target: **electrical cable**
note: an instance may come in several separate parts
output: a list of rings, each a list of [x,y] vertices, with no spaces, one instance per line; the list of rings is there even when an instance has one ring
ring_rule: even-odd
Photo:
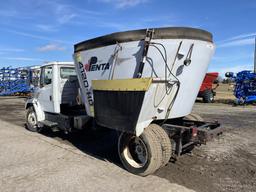
[[[167,53],[166,49],[163,44],[159,43],[152,42],[149,44],[155,48],[156,48],[162,57],[165,63],[165,81],[167,82],[167,68],[169,72],[169,73],[168,77],[170,74],[177,80],[175,81],[179,82],[179,79],[173,74],[168,65],[167,57]],[[155,44],[159,45],[164,49],[165,57],[162,52]],[[166,91],[167,95],[169,95],[171,91],[171,87],[169,91],[167,89],[167,83],[166,84]],[[180,49],[181,43],[180,44],[178,50]],[[178,54],[176,54],[175,58],[176,58]],[[175,60],[176,62],[176,59]]]
[[[178,49],[176,53],[174,61],[172,65],[172,69],[169,68],[167,58],[167,53],[166,49],[163,44],[159,43],[151,42],[150,45],[157,49],[165,63],[165,81],[166,95],[163,97],[158,105],[162,102],[165,96],[170,94],[174,85],[176,84],[177,85],[177,89],[173,98],[170,104],[167,109],[166,115],[164,121],[163,120],[162,125],[167,119],[170,113],[172,107],[177,97],[180,87],[180,82],[178,78],[172,73],[173,68],[177,57],[181,46],[182,44],[182,40],[179,45]],[[167,73],[167,69],[169,73],[168,77],[171,74],[176,80],[169,90],[168,90]],[[162,52],[156,45],[160,45],[163,49],[164,51],[164,55]],[[155,93],[156,95],[156,92]]]

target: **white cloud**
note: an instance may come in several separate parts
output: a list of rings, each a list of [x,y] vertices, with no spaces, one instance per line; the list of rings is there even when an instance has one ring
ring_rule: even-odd
[[[94,24],[98,27],[107,28],[114,28],[116,30],[121,31],[134,29],[138,28],[142,28],[140,27],[139,27],[134,23],[131,25],[127,23],[117,22],[101,21]]]
[[[57,31],[57,30],[56,26],[45,24],[37,24],[36,27],[37,28],[40,30],[47,32],[52,32]]]
[[[50,27],[45,25],[37,26],[45,31],[53,31],[62,25],[67,24],[72,24],[78,16],[84,20],[85,17],[95,16],[98,15],[102,15],[102,12],[95,11],[93,10],[87,9],[83,6],[77,6],[72,2],[56,0],[46,1],[48,0],[25,0],[27,1],[21,0],[11,0],[6,2],[6,6],[0,6],[0,17],[5,17],[13,20],[11,21],[16,21],[20,22],[21,19],[30,19],[30,24],[35,20],[39,21],[46,20],[53,26]],[[55,28],[52,27],[55,26]]]
[[[25,49],[13,48],[0,48],[0,52],[23,52],[24,50]]]
[[[41,52],[54,51],[64,51],[66,48],[57,44],[51,43],[53,44],[48,44],[38,48],[37,50]]]
[[[144,3],[148,0],[100,0],[101,2],[110,3],[115,5],[115,7],[119,8],[132,7],[142,3]]]
[[[55,11],[58,23],[60,24],[64,24],[69,22],[78,15],[74,12],[74,11],[71,6],[68,5],[55,3]]]
[[[241,39],[229,41],[218,45],[219,49],[221,47],[231,47],[238,46],[249,45],[253,45],[255,43],[255,39],[253,38],[247,38],[245,39]]]
[[[51,15],[52,13],[56,20],[59,25],[64,25],[64,24],[76,22],[76,19],[80,18],[81,19],[84,21],[85,18],[98,16],[104,14],[101,12],[88,9],[86,9],[83,5],[82,7],[78,7],[72,4],[66,4],[61,2],[53,1],[47,1],[47,2],[48,8]]]
[[[14,34],[16,34],[22,36],[28,37],[31,38],[45,40],[54,42],[58,42],[68,44],[73,44],[73,43],[61,40],[50,38],[45,36],[37,35],[29,33],[19,31],[7,29],[3,30]]]
[[[228,39],[227,40],[227,41],[232,40],[241,39],[251,37],[256,36],[256,32],[254,33],[247,33],[235,36]]]
[[[78,15],[75,14],[73,13],[71,14],[64,14],[58,17],[58,19],[57,19],[60,24],[64,24],[69,22]]]
[[[249,45],[253,45],[255,42],[256,32],[252,33],[247,33],[235,36],[232,37],[222,41],[218,42],[217,43],[217,47],[221,48],[228,47],[240,46]]]
[[[0,46],[0,53],[1,55],[5,55],[10,53],[14,53],[26,51],[24,49],[14,48],[1,48]]]
[[[211,59],[219,63],[232,63],[240,61],[246,59],[253,59],[254,57],[254,53],[240,52],[242,53],[228,54],[224,55],[226,56],[215,56]]]
[[[151,27],[149,28],[160,27],[167,27],[174,26],[174,23],[179,20],[173,16],[169,16],[157,15],[158,16],[150,17],[144,17],[140,18],[135,21],[131,22],[123,22],[111,21],[103,20],[103,19],[94,23],[95,26],[105,28],[112,28],[115,30],[121,31],[130,30],[141,29]]]
[[[125,7],[129,7],[138,5],[139,4],[144,3],[147,1],[145,0],[117,0],[117,6],[121,8]]]
[[[36,58],[24,57],[1,57],[1,59],[11,60],[20,61],[43,61],[43,59]]]

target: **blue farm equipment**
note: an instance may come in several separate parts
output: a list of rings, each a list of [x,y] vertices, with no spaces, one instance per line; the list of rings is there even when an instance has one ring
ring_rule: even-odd
[[[29,78],[30,80],[29,73],[29,69],[26,69],[16,68],[7,67],[5,68],[0,69],[0,95],[4,96],[11,95],[20,95],[29,93],[31,91]]]
[[[253,73],[255,72],[245,70],[240,72],[235,75],[231,72],[226,73],[225,75],[226,77],[234,79],[235,83],[234,94],[237,100],[236,101],[237,104],[252,103],[256,102],[256,73]]]

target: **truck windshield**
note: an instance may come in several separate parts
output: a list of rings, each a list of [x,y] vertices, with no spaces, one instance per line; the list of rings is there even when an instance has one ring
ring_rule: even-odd
[[[76,76],[76,73],[75,68],[71,67],[61,67],[60,72],[60,74],[61,78],[66,79],[67,79],[71,76]]]

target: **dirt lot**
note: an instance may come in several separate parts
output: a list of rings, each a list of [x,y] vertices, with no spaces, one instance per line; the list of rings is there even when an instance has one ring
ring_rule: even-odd
[[[232,105],[219,103],[209,104],[197,103],[194,108],[194,111],[200,114],[207,120],[219,120],[226,129],[226,131],[223,135],[204,146],[195,148],[192,154],[185,154],[175,163],[170,163],[158,171],[153,175],[145,178],[133,175],[125,171],[120,164],[116,150],[116,133],[109,131],[96,135],[88,132],[78,133],[68,136],[58,133],[46,132],[42,134],[32,133],[24,129],[24,114],[23,110],[24,98],[18,98],[2,97],[0,100],[0,191],[120,191],[207,191],[211,192],[220,191],[256,191],[256,106],[245,106],[233,107]]]

